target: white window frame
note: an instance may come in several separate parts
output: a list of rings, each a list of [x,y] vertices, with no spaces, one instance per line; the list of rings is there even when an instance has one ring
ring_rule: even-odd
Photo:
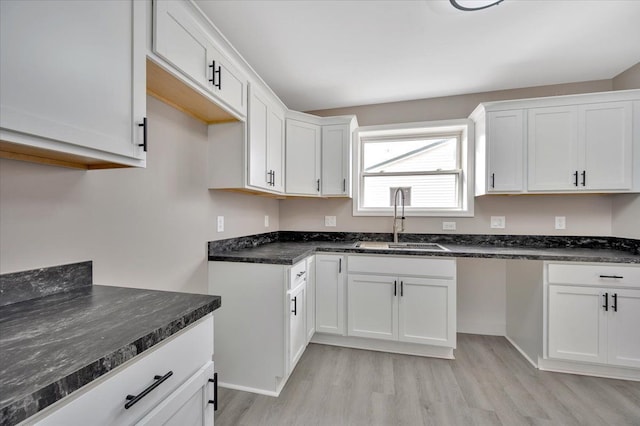
[[[393,207],[363,207],[363,194],[364,178],[367,174],[363,172],[363,140],[394,138],[399,139],[413,137],[435,137],[444,135],[459,134],[459,153],[460,157],[459,184],[459,208],[439,208],[425,209],[406,207],[405,216],[444,217],[474,217],[474,199],[473,195],[474,183],[474,166],[473,162],[474,142],[474,125],[472,120],[466,119],[405,123],[386,125],[358,127],[356,133],[353,156],[353,168],[354,172],[353,187],[354,192],[353,203],[353,216],[393,216]],[[428,172],[418,172],[411,175],[432,174]]]

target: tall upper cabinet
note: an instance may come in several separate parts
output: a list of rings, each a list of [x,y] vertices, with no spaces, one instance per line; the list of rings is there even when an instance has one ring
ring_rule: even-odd
[[[145,27],[146,11],[145,4],[134,0],[111,2],[72,2],[52,1],[0,1],[0,157],[87,169],[130,166],[144,167],[146,163]]]
[[[496,193],[569,193],[584,192],[611,193],[640,192],[640,90],[610,92],[497,102],[482,104],[470,115],[476,124],[476,195]]]

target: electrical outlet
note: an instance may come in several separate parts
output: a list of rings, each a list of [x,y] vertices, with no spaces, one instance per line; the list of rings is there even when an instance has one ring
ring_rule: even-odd
[[[566,229],[566,217],[564,216],[556,216],[555,219],[555,229],[560,230]]]
[[[269,217],[270,216],[266,215],[264,217],[264,225],[265,227],[269,227]]]
[[[325,216],[325,226],[328,227],[336,227],[336,216]]]
[[[506,224],[506,220],[505,216],[491,216],[491,220],[490,225],[491,228],[502,229],[504,229]]]
[[[217,216],[217,232],[223,232],[224,230],[224,216]]]
[[[456,230],[456,222],[442,222],[442,229],[445,230]]]

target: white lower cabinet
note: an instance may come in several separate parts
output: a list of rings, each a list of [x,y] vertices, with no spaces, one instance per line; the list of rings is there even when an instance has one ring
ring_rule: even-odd
[[[612,366],[640,368],[640,281],[636,281],[640,273],[640,268],[633,266],[624,266],[588,264],[548,264],[547,269],[547,300],[546,304],[547,326],[547,356],[551,359],[585,362]]]
[[[216,312],[215,344],[216,348],[215,360],[221,387],[235,389],[274,396],[278,396],[307,346],[306,298],[308,274],[306,258],[292,266],[288,265],[214,261],[209,262],[209,293],[221,296],[224,301],[224,308]]]
[[[389,276],[348,274],[348,301],[347,305],[348,319],[348,335],[353,336],[450,347],[455,347],[456,340],[455,301],[455,281],[406,276]]]
[[[315,276],[316,294],[316,332],[323,333],[343,335],[346,333],[344,309],[346,269],[346,257],[343,255],[327,254],[316,254],[316,272]]]
[[[209,315],[195,324],[133,359],[129,362],[74,393],[33,417],[26,420],[25,424],[78,426],[83,425],[116,425],[151,424],[209,425],[213,425],[214,397],[214,366],[212,361],[214,332],[213,315]],[[159,381],[158,385],[138,400],[128,398],[140,395]]]

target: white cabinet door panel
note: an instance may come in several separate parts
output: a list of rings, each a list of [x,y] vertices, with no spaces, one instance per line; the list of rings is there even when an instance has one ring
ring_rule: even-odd
[[[289,316],[289,348],[288,371],[291,372],[302,355],[306,346],[306,328],[305,319],[306,315],[305,308],[306,302],[305,298],[306,288],[306,281],[295,289],[288,292],[288,296]]]
[[[347,306],[348,317],[347,321],[348,329],[348,335],[352,336],[391,340],[397,340],[398,332],[397,324],[398,306],[398,282],[396,278],[391,277],[364,275],[350,275],[348,279]]]
[[[455,284],[453,280],[438,280],[410,277],[400,277],[399,320],[399,341],[429,344],[439,346],[455,347],[456,339]]]
[[[308,344],[315,332],[315,323],[316,319],[315,300],[316,289],[315,280],[315,256],[309,256],[306,261],[307,290],[306,293],[306,319],[307,341]]]
[[[622,190],[631,188],[632,178],[632,102],[618,102],[616,103],[592,104],[579,106],[579,120],[578,137],[581,142],[580,159],[581,165],[580,172],[586,174],[580,177],[580,188],[591,190]]]
[[[487,188],[488,192],[523,191],[523,152],[525,133],[523,110],[513,110],[509,111],[491,112],[487,114],[487,175],[488,183]]]
[[[320,195],[320,166],[321,144],[321,129],[319,125],[288,119],[286,123],[286,194],[315,195]]]
[[[323,196],[348,196],[350,192],[350,188],[351,184],[350,180],[351,146],[351,129],[349,124],[343,125],[326,125],[322,127],[322,171],[321,188]]]
[[[273,184],[270,189],[279,192],[283,192],[285,183],[284,170],[284,150],[285,120],[284,111],[272,106],[268,113],[267,154],[267,168],[273,172]]]
[[[579,170],[578,161],[577,106],[555,107],[530,109],[528,113],[528,189],[532,191],[573,190],[577,189],[575,173]]]
[[[249,165],[248,170],[248,184],[256,187],[269,189],[267,171],[267,128],[269,116],[269,105],[259,92],[254,91],[250,87],[250,92],[248,120],[248,161]]]
[[[550,358],[601,363],[607,363],[607,337],[606,313],[603,307],[604,298],[600,288],[570,286],[548,285],[548,354]]]
[[[345,292],[344,273],[345,268],[344,256],[334,255],[316,255],[316,331],[325,333],[345,335],[344,307],[344,290]]]
[[[608,344],[609,348],[608,357],[609,364],[623,366],[640,368],[640,290],[612,289],[609,293],[608,330]],[[617,296],[617,301],[612,298],[614,294]]]

